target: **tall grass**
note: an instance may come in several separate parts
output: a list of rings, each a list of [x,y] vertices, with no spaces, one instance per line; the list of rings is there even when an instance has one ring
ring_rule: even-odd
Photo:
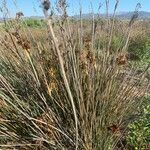
[[[50,5],[47,0],[43,4],[44,13],[47,23],[47,28],[43,29],[42,34],[43,40],[38,41],[33,33],[32,29],[22,25],[23,20],[20,17],[6,23],[5,31],[1,31],[0,42],[1,46],[0,65],[1,70],[0,79],[0,108],[0,147],[4,149],[6,148],[11,149],[15,148],[22,149],[66,149],[70,150],[74,149],[97,150],[95,149],[108,150],[125,148],[123,141],[127,126],[130,123],[129,116],[134,114],[137,108],[140,104],[149,86],[144,77],[148,67],[141,73],[138,79],[135,79],[136,73],[136,69],[130,65],[126,56],[128,44],[134,21],[138,12],[136,11],[129,24],[120,45],[115,51],[111,49],[112,41],[113,37],[116,36],[114,32],[117,27],[115,23],[115,14],[118,3],[116,0],[112,22],[109,18],[106,22],[106,26],[102,27],[98,20],[93,18],[90,29],[84,28],[82,20],[72,23],[70,18],[67,15],[67,5],[65,0],[59,0],[57,6],[60,13],[61,11],[61,17],[56,23],[53,15],[49,16]],[[101,41],[97,42],[102,32],[105,39],[104,43],[101,47]],[[108,1],[106,3],[108,7]]]

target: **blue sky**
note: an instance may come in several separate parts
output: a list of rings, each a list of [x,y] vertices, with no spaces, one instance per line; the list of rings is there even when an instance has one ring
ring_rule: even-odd
[[[13,16],[16,12],[21,11],[23,12],[25,16],[41,16],[42,14],[41,8],[39,7],[40,5],[40,0],[5,0],[7,1],[7,5],[10,11],[10,14]],[[98,9],[98,7],[100,3],[103,4],[102,9],[101,7],[101,12],[104,13],[105,11],[105,0],[69,0],[67,1],[69,5],[68,11],[70,15],[77,14],[79,14],[79,10],[80,6],[79,3],[81,3],[82,7],[83,13],[88,13],[92,11],[91,7],[91,3],[92,3],[93,11],[96,13]],[[118,9],[117,11],[119,12],[134,11],[135,7],[137,3],[141,3],[142,7],[140,10],[145,11],[149,11],[150,13],[150,0],[120,0]],[[110,5],[109,9],[111,13],[112,12],[114,7],[115,3],[116,0],[110,0]],[[54,7],[56,0],[51,0],[52,3]],[[0,6],[2,6],[2,1],[4,0],[0,0]],[[17,4],[15,7],[14,2],[17,2]],[[1,13],[0,17],[2,15]]]

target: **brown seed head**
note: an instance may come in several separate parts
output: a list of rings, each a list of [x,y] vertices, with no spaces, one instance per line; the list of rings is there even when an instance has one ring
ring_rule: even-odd
[[[23,15],[24,16],[23,12],[19,12],[17,13],[16,14],[16,19],[20,19]]]
[[[122,55],[119,55],[116,59],[118,65],[125,65],[127,61],[126,55],[120,54]]]

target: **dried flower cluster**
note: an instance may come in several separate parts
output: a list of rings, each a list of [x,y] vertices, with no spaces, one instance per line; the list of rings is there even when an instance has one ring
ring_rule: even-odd
[[[88,74],[89,67],[92,68],[90,67],[95,68],[96,68],[96,61],[93,54],[90,50],[86,51],[83,51],[80,56],[80,66],[81,70],[87,74]]]
[[[45,17],[48,17],[48,11],[50,8],[50,1],[48,0],[43,0],[42,4],[43,10]]]
[[[50,1],[48,0],[43,0],[42,5],[43,5],[43,9],[47,11],[49,10],[50,6]]]
[[[17,20],[24,16],[23,12],[17,12],[16,14],[16,18]]]
[[[21,37],[17,31],[15,32],[10,33],[17,39],[17,44],[21,46],[21,47],[29,52],[30,48],[31,48],[30,43],[27,39]]]
[[[127,59],[126,55],[122,54],[120,54],[116,59],[118,65],[125,65],[127,63]]]

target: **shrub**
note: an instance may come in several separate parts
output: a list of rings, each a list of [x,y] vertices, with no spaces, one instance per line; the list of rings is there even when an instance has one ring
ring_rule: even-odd
[[[149,121],[150,117],[150,97],[146,97],[144,101],[144,105],[143,103],[142,108],[139,108],[140,112],[139,111],[139,115],[137,119],[135,119],[135,121],[129,125],[129,131],[127,141],[128,139],[128,143],[133,149],[137,150],[141,149],[145,150],[150,148],[149,142],[150,136],[150,125]]]
[[[146,64],[150,63],[150,56],[149,58],[150,52],[150,39],[148,35],[142,36],[141,34],[138,38],[138,35],[136,38],[132,38],[130,41],[129,48],[129,53],[132,53],[137,57],[141,64]]]
[[[37,28],[38,27],[46,27],[46,22],[45,21],[41,19],[42,20],[34,19],[25,19],[23,22],[23,24],[24,26]]]

